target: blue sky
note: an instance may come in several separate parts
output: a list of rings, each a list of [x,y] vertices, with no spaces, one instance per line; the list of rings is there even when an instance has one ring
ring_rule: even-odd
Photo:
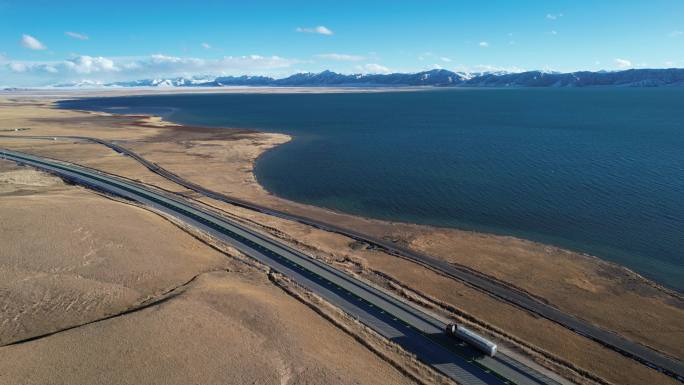
[[[502,70],[516,71],[537,69],[562,71],[640,68],[684,67],[684,0],[644,0],[602,1],[598,0],[496,1],[479,2],[467,1],[239,1],[60,1],[0,0],[0,85],[41,85],[78,80],[107,81],[182,75],[257,74],[279,77],[302,71],[316,72],[326,69],[347,73],[411,72],[434,68],[464,71]]]

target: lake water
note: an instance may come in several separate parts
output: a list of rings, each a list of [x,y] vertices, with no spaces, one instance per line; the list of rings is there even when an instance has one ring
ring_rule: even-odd
[[[369,217],[506,234],[586,252],[625,265],[665,285],[684,291],[684,89],[595,88],[591,89],[440,89],[427,91],[329,94],[216,94],[164,95],[87,99],[63,102],[62,107],[124,113],[155,113],[180,123],[206,126],[247,128],[292,134],[296,139],[263,155],[256,164],[256,177],[267,190],[287,199]]]

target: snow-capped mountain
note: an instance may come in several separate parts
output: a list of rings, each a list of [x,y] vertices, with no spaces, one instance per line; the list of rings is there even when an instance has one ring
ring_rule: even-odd
[[[90,88],[97,87],[214,87],[237,86],[276,86],[299,87],[335,86],[344,87],[384,87],[407,86],[472,87],[580,87],[599,86],[646,87],[669,86],[684,86],[684,69],[636,69],[612,72],[602,71],[597,72],[583,71],[568,73],[541,71],[530,71],[517,73],[495,72],[468,73],[437,69],[415,73],[369,74],[341,74],[327,70],[319,73],[298,73],[285,78],[276,79],[263,76],[227,76],[217,77],[205,76],[150,79],[102,84],[98,82],[86,80],[79,82],[59,84],[54,87]]]
[[[109,83],[108,86],[123,87],[184,87],[199,86],[214,81],[215,77],[203,76],[198,76],[189,78],[182,77],[163,79],[165,78],[139,80],[135,81]]]
[[[75,82],[57,84],[52,87],[69,88],[90,88],[113,87],[188,87],[205,85],[214,81],[215,77],[205,76],[196,76],[189,78],[182,77],[170,78],[165,78],[149,79],[130,81],[125,81],[106,83],[88,80],[83,80]]]
[[[604,86],[639,87],[678,86],[684,86],[684,69],[676,69],[636,69],[612,72],[597,72],[583,71],[568,73],[533,71],[501,75],[488,74],[470,79],[463,85],[471,87],[581,87]]]

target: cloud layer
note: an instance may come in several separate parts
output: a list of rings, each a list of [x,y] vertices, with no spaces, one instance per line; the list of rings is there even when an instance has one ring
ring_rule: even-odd
[[[617,68],[622,69],[627,69],[632,67],[632,65],[631,61],[626,59],[616,58],[614,61]]]
[[[79,80],[90,80],[107,82],[111,81],[147,78],[182,76],[194,76],[200,74],[227,75],[260,74],[269,74],[280,69],[288,68],[301,61],[275,56],[262,56],[258,55],[238,56],[227,56],[216,59],[204,59],[188,57],[180,57],[157,54],[143,57],[118,57],[110,58],[98,56],[96,57],[84,55],[72,57],[66,60],[46,62],[8,61],[0,65],[0,78],[11,78],[19,83],[26,82],[35,83],[38,79],[44,85]],[[9,73],[10,76],[4,76],[3,73]]]

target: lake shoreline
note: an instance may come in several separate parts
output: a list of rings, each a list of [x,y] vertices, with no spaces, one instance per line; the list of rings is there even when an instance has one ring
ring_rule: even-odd
[[[342,211],[333,208],[313,205],[308,203],[294,201],[278,195],[259,182],[254,169],[256,165],[264,155],[295,139],[295,135],[264,131],[252,128],[246,129],[238,128],[188,125],[175,121],[167,115],[159,115],[139,113],[126,114],[73,109],[68,110],[94,115],[102,114],[136,119],[136,124],[142,127],[161,127],[190,132],[197,132],[197,130],[227,130],[253,133],[258,135],[262,135],[266,138],[260,142],[267,147],[260,148],[252,156],[251,162],[248,166],[251,171],[251,179],[259,191],[280,201],[285,205],[298,208],[307,207],[315,208],[310,219],[317,220],[326,220],[325,216],[315,215],[316,210],[331,212],[336,216],[346,216],[364,221],[384,223],[390,226],[424,227],[429,231],[447,231],[452,230],[480,235],[487,237],[496,237],[509,238],[537,245],[544,248],[548,247],[577,255],[592,261],[592,263],[608,265],[611,270],[622,270],[629,276],[642,282],[655,289],[684,301],[684,293],[676,289],[638,272],[618,262],[608,260],[588,252],[555,244],[527,238],[512,234],[503,229],[499,231],[490,231],[459,227],[444,226],[389,219],[375,218]],[[357,92],[344,89],[340,90],[333,89],[326,92]],[[302,90],[302,92],[315,92],[318,90]],[[227,92],[242,92],[242,89]],[[404,91],[411,91],[414,89],[407,89]]]
[[[184,194],[189,193],[150,173],[130,158],[123,157],[100,145],[48,141],[39,145],[36,141],[20,140],[20,136],[88,136],[116,142],[186,179],[212,190],[282,211],[340,225],[471,269],[542,300],[562,310],[676,357],[684,353],[675,339],[657,333],[645,326],[657,322],[669,330],[675,330],[684,313],[684,300],[681,295],[618,265],[597,258],[518,238],[363,218],[284,200],[269,193],[259,185],[253,173],[254,162],[264,152],[290,140],[289,136],[234,128],[225,130],[178,125],[147,115],[126,116],[103,113],[56,109],[50,100],[25,100],[0,103],[5,112],[12,111],[0,127],[30,127],[32,130],[15,132],[12,140],[0,139],[4,147],[86,165]],[[412,262],[374,249],[347,237],[203,198],[196,198],[249,222],[326,262],[342,267],[390,289],[399,285],[403,288],[397,295],[405,295],[407,289],[447,317],[473,317],[461,320],[477,319],[482,330],[499,338],[515,338],[619,383],[629,383],[628,378],[641,378],[642,382],[654,375],[651,370],[553,323],[501,302],[456,280],[447,278]],[[629,368],[618,373],[611,371],[616,365]],[[559,344],[559,338],[572,342]]]
[[[245,132],[251,132],[255,134],[268,136],[275,135],[278,139],[271,137],[262,142],[267,146],[259,150],[249,166],[252,170],[252,176],[258,188],[267,194],[294,207],[309,206],[319,210],[325,210],[337,215],[348,216],[371,222],[380,222],[392,225],[424,227],[429,230],[440,231],[456,230],[485,236],[510,238],[538,245],[542,247],[549,247],[579,255],[590,260],[594,263],[610,265],[613,269],[625,270],[628,275],[644,282],[656,289],[684,300],[684,294],[673,288],[667,286],[639,273],[620,263],[607,260],[598,256],[579,250],[575,250],[551,243],[546,243],[514,235],[508,234],[503,230],[496,232],[483,231],[464,228],[425,224],[389,219],[374,218],[346,212],[327,207],[312,205],[307,203],[294,201],[280,196],[263,186],[255,175],[254,166],[267,152],[275,150],[279,147],[295,139],[294,135],[250,129],[215,127],[189,126],[172,120],[165,116],[142,114],[130,114],[104,113],[104,114],[137,119],[141,127],[147,127],[152,126],[169,128],[191,132],[195,132],[199,129],[216,130],[227,130]],[[72,110],[89,114],[98,113],[92,111],[84,110]],[[312,216],[312,220],[321,220],[325,218]]]
[[[623,265],[670,288],[682,291],[681,250],[683,207],[676,192],[683,186],[676,169],[681,160],[676,124],[669,120],[648,130],[653,104],[618,118],[615,113],[652,95],[655,100],[667,99],[670,91],[636,90],[596,92],[589,90],[519,90],[391,92],[369,93],[314,93],[318,90],[282,95],[280,90],[267,90],[249,95],[240,90],[215,95],[173,95],[166,97],[105,98],[62,103],[64,107],[119,113],[161,114],[178,123],[214,127],[238,127],[263,132],[276,132],[293,136],[297,139],[261,155],[252,167],[261,187],[284,199],[355,215],[393,222],[415,223],[526,239],[584,253]],[[558,107],[563,100],[574,103],[587,115],[585,122],[573,120],[573,113]],[[650,150],[656,143],[663,146],[661,155]],[[411,103],[416,107],[390,112]],[[662,106],[672,112],[672,103]],[[549,108],[540,111],[536,103]]]

